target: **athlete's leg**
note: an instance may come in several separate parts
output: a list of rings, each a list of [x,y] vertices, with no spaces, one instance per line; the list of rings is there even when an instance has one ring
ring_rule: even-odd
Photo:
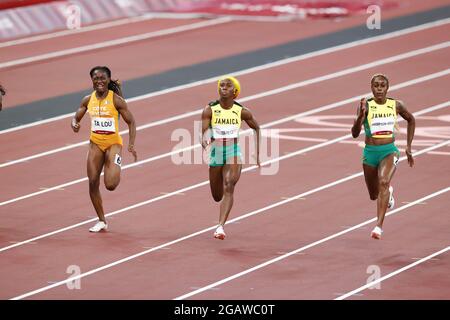
[[[396,168],[394,161],[395,154],[393,153],[384,158],[380,163],[378,168],[379,184],[379,193],[377,203],[377,218],[378,216],[377,225],[378,227],[382,228],[383,223],[384,219],[386,213],[389,200],[389,188],[391,180],[395,172]]]
[[[104,163],[105,155],[97,145],[91,142],[90,142],[87,161],[87,173],[89,181],[89,192],[91,200],[98,217],[100,221],[106,222],[103,209],[101,195],[99,189],[100,180],[100,176]]]
[[[367,164],[363,164],[363,168],[366,185],[368,190],[369,194],[371,200],[375,200],[378,198],[379,190],[379,185],[378,168]]]
[[[223,166],[210,166],[209,169],[209,177],[211,192],[213,197],[216,202],[220,202],[222,200],[223,196],[223,176],[222,174]]]
[[[122,150],[122,146],[118,144],[115,144],[106,150],[105,155],[104,179],[105,186],[107,190],[112,191],[116,189],[120,182],[121,167],[122,159],[121,154]]]
[[[242,166],[239,162],[241,160],[236,157],[230,164],[228,163],[224,165],[223,170],[223,199],[221,203],[220,209],[220,213],[219,224],[224,225],[227,220],[233,204],[234,196],[234,190],[237,183],[240,177]]]

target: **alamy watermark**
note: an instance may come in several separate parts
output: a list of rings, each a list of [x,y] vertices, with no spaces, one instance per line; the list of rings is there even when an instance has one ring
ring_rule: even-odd
[[[66,7],[63,11],[63,13],[66,19],[66,26],[69,30],[80,29],[81,27],[81,8],[77,5],[71,4]]]
[[[66,273],[70,275],[68,279],[74,278],[80,275],[81,274],[81,270],[80,266],[76,265],[69,265],[66,270]],[[77,289],[77,290],[81,289],[81,279],[79,278],[77,278],[73,280],[67,282],[66,285],[69,290]]]
[[[194,121],[194,133],[187,129],[179,128],[173,131],[171,135],[171,141],[176,143],[172,150],[174,152],[171,157],[172,162],[176,165],[195,164],[211,164],[212,148],[215,148],[215,153],[214,160],[218,161],[227,157],[226,163],[233,163],[233,158],[227,158],[230,151],[233,143],[227,144],[225,148],[219,143],[215,141],[209,144],[207,148],[197,147],[192,146],[201,143],[201,121]],[[278,133],[278,129],[261,129],[260,142],[260,163],[262,164],[260,172],[263,175],[274,175],[278,173],[279,167],[279,161],[269,161],[279,157],[280,151]],[[254,132],[250,134],[241,134],[238,139],[238,143],[241,156],[238,158],[241,164],[245,164],[256,165],[256,136]],[[212,136],[209,129],[205,134],[204,140],[210,141]]]
[[[371,275],[367,278],[366,284],[369,284],[378,280],[381,278],[381,268],[377,265],[369,265],[366,270],[366,273]],[[377,282],[377,283],[369,287],[369,289],[381,289],[381,282]]]
[[[381,29],[381,9],[379,6],[375,5],[371,5],[367,8],[366,12],[370,14],[371,15],[367,18],[366,23],[367,28],[371,30],[376,29]]]

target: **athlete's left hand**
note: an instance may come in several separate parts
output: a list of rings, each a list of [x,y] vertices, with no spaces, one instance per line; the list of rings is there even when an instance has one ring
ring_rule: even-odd
[[[137,153],[134,148],[134,145],[130,145],[128,146],[128,150],[131,154],[132,152],[132,154],[134,158],[134,162],[138,161],[137,160]]]
[[[206,150],[206,149],[211,142],[207,140],[201,140],[201,145],[204,150]]]
[[[414,161],[411,150],[410,148],[406,148],[405,152],[406,152],[408,163],[410,167],[413,167],[414,163]]]

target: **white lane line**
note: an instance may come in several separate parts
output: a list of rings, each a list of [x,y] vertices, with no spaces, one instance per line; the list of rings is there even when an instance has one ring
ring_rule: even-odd
[[[362,40],[355,41],[341,45],[336,46],[284,59],[235,72],[233,74],[237,76],[248,74],[268,69],[303,60],[322,55],[329,54],[334,52],[351,48],[362,45],[389,39],[432,28],[441,26],[450,23],[450,18],[448,18],[412,27]],[[127,99],[127,102],[132,102],[147,99],[156,96],[162,95],[203,85],[216,81],[220,75],[187,84],[181,85],[147,94],[145,94]],[[7,133],[63,119],[73,116],[73,112],[67,114],[18,126],[12,128],[1,130],[0,134]]]
[[[28,63],[32,63],[69,55],[86,52],[98,49],[102,49],[119,45],[132,43],[133,42],[140,41],[163,36],[212,26],[225,23],[232,21],[232,19],[228,17],[213,19],[214,20],[203,21],[181,26],[145,33],[102,42],[58,51],[9,61],[0,63],[0,70],[9,67],[17,66]]]
[[[444,49],[450,47],[450,41],[446,42],[397,55],[387,58],[375,61],[329,74],[294,83],[271,90],[256,94],[240,99],[242,103],[282,93],[291,90],[336,78],[371,68],[381,65],[390,63],[432,52],[432,51]],[[83,145],[87,145],[90,142],[88,140],[81,142],[25,157],[0,164],[0,168],[6,167],[12,165],[60,152],[72,149]],[[176,121],[186,118],[201,114],[202,110],[200,109],[164,119],[139,126],[135,129],[138,131]],[[450,69],[448,69],[425,77],[433,77],[447,75]],[[120,135],[128,135],[128,130],[121,130]],[[422,77],[417,79],[422,79]]]
[[[176,19],[180,20],[193,19],[200,19],[204,17],[200,14],[187,14],[153,13],[147,13],[140,16],[133,17],[121,19],[113,21],[86,26],[83,26],[79,29],[65,30],[49,33],[13,40],[7,41],[0,43],[0,48],[17,45],[25,44],[43,40],[52,39],[59,37],[94,31],[102,29],[109,28],[126,24],[134,23],[154,19]]]
[[[293,115],[261,125],[262,129],[288,122],[297,118],[306,116],[341,106],[354,101],[358,101],[361,97],[370,94],[366,93],[367,94],[360,95],[334,103]],[[1,202],[0,201],[0,206],[6,205],[12,203],[59,189],[67,187],[87,180],[87,177],[85,177],[52,187],[22,196]],[[167,157],[181,153],[190,151],[196,148],[200,148],[200,144],[196,144],[191,146],[165,153],[123,166],[122,169],[123,170],[161,159]],[[422,77],[411,80],[395,85],[390,88],[391,92],[402,88],[445,75],[450,73],[450,69]],[[441,104],[436,105],[426,109],[428,113],[429,112],[448,106],[448,101]],[[252,133],[252,129],[248,129],[241,132],[242,135]]]
[[[142,16],[122,19],[83,27],[79,29],[67,30],[60,31],[39,35],[24,38],[13,40],[7,41],[0,43],[0,48],[8,47],[18,45],[30,43],[38,41],[47,40],[69,35],[73,35],[77,34],[82,33],[118,26],[125,24],[134,23],[152,19],[156,18],[152,15],[146,15]]]
[[[20,300],[62,285],[74,280],[80,279],[101,271],[134,259],[144,255],[172,245],[210,231],[215,229],[216,225],[210,227],[177,239],[152,248],[127,257],[78,275],[62,281],[60,281],[52,285],[28,292],[19,296],[12,298],[12,300]],[[293,201],[298,198],[305,197],[311,194],[330,188],[334,186],[353,179],[362,175],[364,173],[360,172],[351,176],[340,179],[322,186],[300,194],[290,198],[289,200],[284,200],[251,212],[235,218],[228,221],[229,224],[245,219],[249,217]],[[413,154],[416,157],[429,151],[437,149],[450,143],[450,139],[441,143],[421,150]],[[369,221],[352,228],[355,228],[369,223],[376,220],[374,219],[369,220]],[[416,201],[421,202],[430,198],[429,196]],[[401,207],[390,212],[390,214],[397,212]],[[407,157],[403,157],[398,160],[403,162]],[[350,231],[345,230],[339,233],[339,235]],[[413,205],[413,203],[404,206],[405,208]],[[290,252],[289,256],[298,252]],[[285,256],[280,256],[277,260],[281,260],[280,258]],[[446,190],[450,190],[450,186]],[[299,252],[303,250],[298,250]]]
[[[186,193],[185,192],[210,184],[208,180],[171,192],[162,195],[112,212],[105,215],[107,217],[111,217],[117,214],[131,210],[173,196]],[[294,152],[264,162],[260,165],[264,166],[300,155],[326,146],[331,145],[351,137],[352,135],[348,134],[329,141],[326,141],[306,148],[300,149]],[[92,218],[76,224],[34,237],[30,239],[18,242],[12,245],[6,247],[0,248],[0,252],[4,251],[38,240],[87,224],[96,221],[96,217]],[[413,114],[416,116],[437,110],[437,107],[442,108],[450,105],[450,101],[445,102],[447,103],[440,104],[420,111]],[[243,173],[257,169],[258,167],[254,165],[243,169],[242,172]],[[295,200],[300,200],[304,197],[299,197]],[[289,199],[287,196],[283,200]],[[400,122],[402,119],[399,119]]]
[[[408,265],[388,274],[378,279],[358,288],[354,290],[344,294],[334,299],[337,300],[343,300],[353,295],[355,295],[362,291],[383,281],[397,275],[402,272],[406,271],[420,264],[432,259],[437,256],[443,254],[448,251],[450,250],[450,246],[438,251]]]
[[[231,281],[255,271],[285,259],[293,255],[311,248],[341,236],[352,231],[360,228],[376,221],[376,218],[372,218],[342,231],[331,235],[297,249],[289,252],[283,255],[270,260],[223,279],[178,297],[174,298],[174,300],[183,300]],[[408,205],[403,206],[393,210],[386,215],[387,216],[394,214],[413,206],[418,202],[424,201],[440,195],[449,191],[450,191],[450,186],[440,190],[415,201]],[[402,160],[407,159],[404,156]],[[64,281],[65,284],[68,281]],[[448,144],[450,141],[447,141]]]

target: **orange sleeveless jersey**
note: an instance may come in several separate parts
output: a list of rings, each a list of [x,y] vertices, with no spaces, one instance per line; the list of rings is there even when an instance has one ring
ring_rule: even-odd
[[[107,97],[101,100],[97,99],[95,90],[91,95],[88,105],[88,111],[91,118],[91,131],[90,140],[97,145],[98,145],[103,152],[112,145],[117,144],[122,145],[122,139],[119,133],[119,113],[115,107],[114,102],[114,92],[109,89]]]

